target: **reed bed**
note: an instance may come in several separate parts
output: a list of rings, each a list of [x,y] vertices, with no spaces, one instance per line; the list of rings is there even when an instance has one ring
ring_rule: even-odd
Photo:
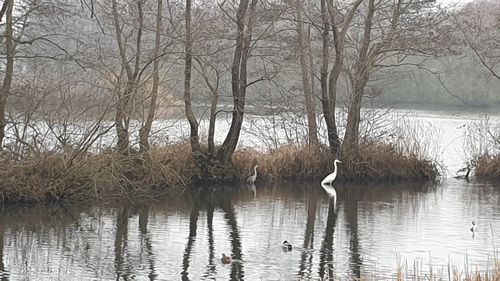
[[[174,187],[181,187],[197,182],[221,182],[242,181],[253,172],[253,166],[258,164],[258,180],[262,182],[274,182],[292,180],[319,180],[334,170],[334,157],[326,149],[295,145],[286,145],[268,152],[264,152],[253,149],[242,149],[233,154],[233,162],[228,166],[217,165],[204,158],[194,159],[188,142],[182,142],[172,146],[152,148],[148,153],[132,153],[125,155],[108,150],[99,154],[85,153],[76,157],[73,151],[53,153],[45,153],[24,161],[14,161],[5,156],[0,163],[0,202],[79,200],[108,196],[129,197],[144,195]],[[403,154],[392,146],[380,144],[362,147],[359,161],[340,164],[339,180],[408,180],[435,179],[439,174],[433,162],[420,159],[415,156]]]
[[[0,200],[7,202],[54,201],[65,199],[79,200],[89,198],[97,198],[103,195],[124,197],[148,192],[161,187],[171,187],[187,185],[195,174],[195,169],[190,151],[189,144],[184,143],[162,148],[153,148],[149,153],[124,155],[110,151],[97,154],[89,154],[75,158],[72,152],[58,153],[46,153],[35,158],[19,162],[12,162],[5,158],[0,164]]]
[[[476,176],[483,177],[488,178],[486,177],[500,178],[500,155],[496,156],[483,156],[479,158],[476,162],[475,168],[475,172]]]
[[[487,114],[482,119],[469,125],[464,127],[464,154],[466,155],[468,163],[473,169],[476,176],[486,178],[500,178],[500,123],[495,124]]]
[[[234,156],[234,165],[242,180],[252,173],[254,164],[258,164],[259,179],[271,182],[289,180],[320,180],[334,170],[334,157],[328,150],[306,146],[292,145],[287,145],[266,153],[251,149],[245,149],[237,152]],[[430,160],[418,158],[415,154],[407,154],[390,145],[384,144],[372,144],[360,148],[359,158],[355,161],[345,161],[338,165],[339,171],[338,180],[436,180],[440,175],[437,163]]]

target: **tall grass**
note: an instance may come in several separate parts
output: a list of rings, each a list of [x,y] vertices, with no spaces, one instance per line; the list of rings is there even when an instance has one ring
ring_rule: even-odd
[[[465,141],[464,144],[464,150],[471,165],[474,169],[476,176],[483,177],[493,177],[500,178],[500,124],[493,124],[489,116],[485,115],[480,121],[472,123],[472,124],[464,128]]]
[[[258,163],[259,179],[266,181],[303,180],[319,180],[334,170],[334,158],[328,150],[306,146],[292,145],[286,145],[266,153],[251,149],[239,150],[234,156],[234,164],[242,179],[249,175],[253,169],[254,164]],[[340,170],[338,177],[339,180],[421,180],[435,180],[440,174],[437,166],[433,161],[419,158],[414,154],[408,154],[393,145],[378,143],[374,143],[360,147],[360,159],[358,163],[342,164],[338,166]]]
[[[154,148],[147,154],[139,154],[123,155],[110,151],[97,154],[88,153],[81,157],[73,158],[72,152],[58,153],[46,153],[35,158],[19,162],[11,162],[8,158],[0,162],[0,193],[4,202],[35,201],[46,201],[68,199],[96,198],[102,195],[130,196],[134,194],[139,194],[157,187],[170,187],[186,185],[194,175],[195,169],[190,151],[189,144],[181,143],[176,145],[160,148]]]
[[[420,261],[415,261],[411,264],[403,263],[399,260],[398,261],[396,276],[395,280],[401,281],[410,280],[424,280],[439,281],[443,280],[458,281],[500,281],[500,261],[495,260],[492,267],[481,270],[476,267],[474,268],[466,262],[463,268],[457,266],[450,261],[444,266],[435,267],[431,265],[425,265]],[[372,280],[368,278],[361,278],[364,280]],[[465,257],[465,258],[467,262],[467,257]]]
[[[134,197],[140,195],[145,196],[166,188],[185,186],[200,181],[223,182],[243,180],[252,173],[254,165],[258,164],[258,180],[262,182],[274,182],[292,180],[319,180],[334,170],[334,156],[325,148],[297,145],[287,145],[265,152],[254,149],[241,149],[234,154],[232,164],[225,166],[214,164],[207,158],[192,155],[188,141],[163,147],[154,147],[147,153],[132,153],[125,155],[108,150],[100,153],[79,153],[69,150],[41,153],[27,159],[21,160],[4,155],[0,162],[0,201],[5,202],[76,200],[113,196],[122,196]],[[339,180],[407,180],[436,179],[439,174],[436,164],[432,161],[419,158],[417,154],[400,146],[372,142],[368,145],[366,141],[360,148],[360,159],[355,163],[347,163],[339,165]]]

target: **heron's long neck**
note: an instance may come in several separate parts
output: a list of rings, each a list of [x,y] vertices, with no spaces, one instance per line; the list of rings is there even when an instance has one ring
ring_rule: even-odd
[[[334,171],[333,173],[336,177],[337,173],[337,162],[334,162]]]
[[[255,166],[254,168],[254,175],[256,178],[257,175],[257,171]]]

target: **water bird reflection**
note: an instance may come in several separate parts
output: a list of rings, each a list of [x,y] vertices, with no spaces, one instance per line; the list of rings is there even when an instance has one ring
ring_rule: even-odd
[[[252,192],[254,201],[256,198],[256,188],[255,184],[251,183],[253,184],[247,184],[247,190],[251,192]]]
[[[336,207],[337,195],[336,189],[331,185],[325,184],[323,184],[321,185],[331,200],[333,201],[334,207]]]

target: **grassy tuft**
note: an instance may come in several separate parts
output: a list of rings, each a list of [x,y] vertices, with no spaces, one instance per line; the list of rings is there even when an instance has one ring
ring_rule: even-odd
[[[239,150],[234,156],[233,161],[236,169],[242,180],[253,173],[253,167],[257,162],[258,166],[259,180],[268,181],[297,180],[318,180],[333,172],[335,159],[329,151],[323,149],[294,145],[287,145],[267,153],[260,152],[252,149]],[[382,144],[361,147],[360,158],[357,162],[339,164],[338,180],[419,180],[423,179],[432,180],[436,179],[439,175],[437,164],[430,160],[419,158],[412,154],[407,155],[390,145]]]
[[[475,174],[480,177],[491,177],[500,178],[500,155],[493,157],[489,156],[485,156],[481,157],[476,161],[475,170]]]
[[[2,196],[1,200],[5,202],[54,201],[65,199],[97,198],[101,195],[128,195],[136,193],[140,194],[144,190],[162,186],[171,187],[189,184],[195,170],[190,150],[189,144],[181,143],[176,145],[163,148],[154,148],[147,154],[133,154],[125,156],[114,152],[105,152],[101,154],[88,154],[82,157],[74,158],[72,152],[52,154],[47,153],[34,159],[16,163],[6,161],[0,162],[0,192]]]
[[[22,161],[14,161],[6,157],[0,164],[0,200],[8,202],[76,200],[106,196],[147,196],[159,188],[166,188],[184,186],[200,181],[221,182],[244,180],[252,173],[254,165],[258,164],[258,180],[264,182],[274,182],[292,180],[320,180],[334,170],[334,159],[328,150],[305,146],[287,145],[266,153],[252,149],[243,149],[235,152],[232,165],[226,166],[217,165],[207,158],[194,159],[188,142],[183,142],[172,146],[152,148],[148,153],[132,153],[128,155],[119,154],[110,150],[99,154],[80,154],[77,158],[72,150],[58,153],[47,153]],[[359,162],[339,164],[339,180],[373,180],[402,179],[406,180],[425,179],[434,179],[439,175],[433,162],[419,159],[415,156],[405,154],[390,146],[381,144],[362,147]]]

